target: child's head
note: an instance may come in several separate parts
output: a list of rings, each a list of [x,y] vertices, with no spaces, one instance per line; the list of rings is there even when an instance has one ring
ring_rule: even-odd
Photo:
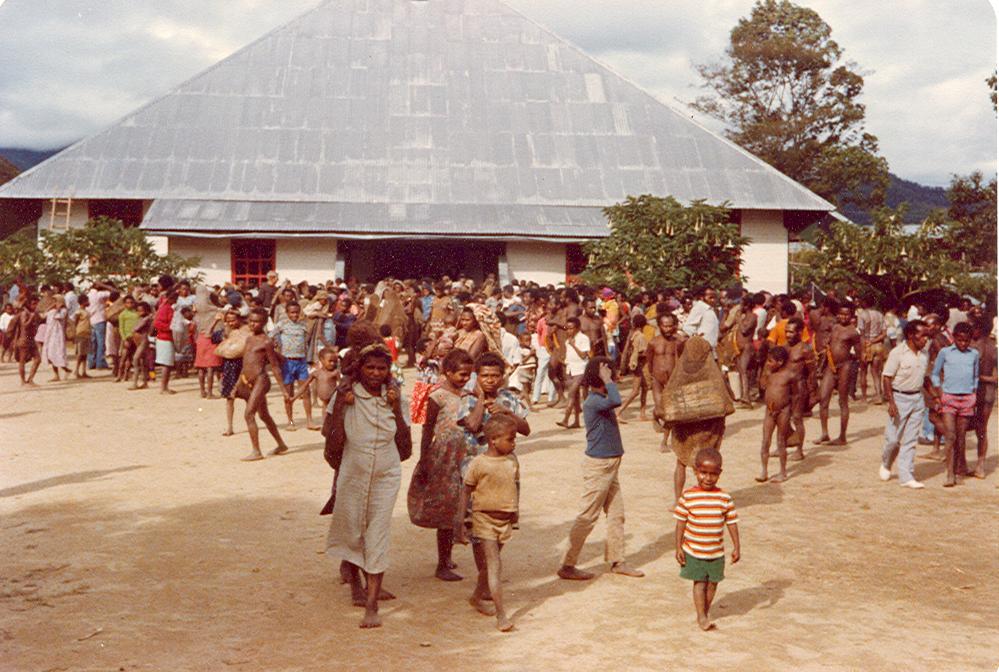
[[[188,320],[192,320],[194,316],[194,310],[189,306],[184,306],[180,311],[183,318]]]
[[[473,366],[473,361],[470,355],[465,350],[457,349],[451,349],[444,358],[441,365],[442,370],[449,383],[454,387],[459,389],[465,386],[471,377]]]
[[[505,362],[499,355],[493,352],[486,352],[478,357],[475,364],[475,368],[479,385],[487,395],[493,395],[501,386],[505,376]]]
[[[336,369],[338,357],[338,352],[334,349],[329,347],[325,347],[320,350],[318,358],[321,366],[328,371],[332,371]]]
[[[123,301],[125,309],[134,310],[136,305],[136,299],[131,295],[129,294],[125,296]]]
[[[427,338],[420,338],[415,345],[415,351],[422,356],[427,357],[431,356],[430,350],[431,340]]]
[[[248,323],[254,334],[259,334],[263,332],[268,318],[268,314],[266,310],[262,308],[255,308],[250,311],[248,318]]]
[[[645,316],[641,314],[636,314],[632,319],[632,325],[633,329],[637,330],[642,329],[646,326],[647,320]]]
[[[149,303],[143,301],[137,304],[137,310],[140,316],[146,316],[150,314],[152,310]]]
[[[715,488],[722,472],[722,457],[719,451],[714,448],[702,448],[696,454],[694,461],[694,469],[698,482],[698,486],[702,489],[711,490]]]
[[[781,346],[777,346],[770,349],[767,354],[767,365],[772,371],[776,371],[784,366],[788,360],[789,354],[786,348]]]
[[[506,413],[497,413],[490,416],[489,420],[483,425],[483,434],[489,444],[489,451],[503,456],[511,454],[515,450],[516,444],[517,424],[513,417]]]
[[[3,312],[7,314],[12,314],[15,312],[14,309],[13,304],[9,303],[6,303],[3,308]]]
[[[962,352],[967,351],[970,346],[972,338],[972,325],[967,322],[961,322],[955,326],[952,333],[955,346]]]
[[[582,384],[590,388],[605,389],[605,384],[600,375],[600,370],[602,366],[606,366],[613,370],[613,364],[612,360],[604,356],[598,356],[590,359],[587,363],[583,375]]]
[[[81,308],[85,308],[89,306],[90,300],[89,302],[89,297],[85,294],[81,294],[78,298],[78,303]]]
[[[518,340],[521,347],[527,348],[531,347],[531,334],[525,331],[525,332],[518,334]]]
[[[300,319],[301,315],[301,306],[296,302],[287,303],[286,310],[288,317],[291,321],[296,322]]]
[[[568,338],[573,338],[580,330],[580,320],[575,317],[570,317],[566,322]]]
[[[383,338],[388,338],[392,336],[392,327],[388,324],[383,324],[378,327],[379,334]]]
[[[231,329],[236,329],[241,325],[242,319],[238,311],[233,309],[225,312],[224,317],[224,324]],[[148,304],[142,303],[144,304],[140,304],[140,310],[143,305],[146,306],[148,313]]]

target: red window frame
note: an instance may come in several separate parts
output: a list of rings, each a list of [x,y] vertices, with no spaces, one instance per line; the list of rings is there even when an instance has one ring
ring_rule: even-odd
[[[232,281],[235,285],[244,280],[251,287],[254,283],[259,286],[265,282],[267,273],[276,269],[276,240],[260,239],[239,239],[231,241],[231,271]]]

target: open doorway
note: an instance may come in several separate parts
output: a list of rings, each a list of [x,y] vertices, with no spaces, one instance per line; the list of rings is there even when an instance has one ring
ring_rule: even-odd
[[[346,276],[366,282],[375,282],[387,277],[402,278],[419,278],[428,277],[436,279],[444,275],[454,278],[462,274],[480,283],[488,273],[497,273],[499,257],[504,251],[503,243],[481,241],[429,240],[407,240],[391,239],[370,241],[352,240],[338,242],[338,252],[344,254]]]

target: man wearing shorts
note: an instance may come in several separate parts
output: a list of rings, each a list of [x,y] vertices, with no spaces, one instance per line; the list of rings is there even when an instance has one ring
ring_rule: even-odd
[[[309,370],[307,358],[307,350],[308,328],[305,321],[301,319],[301,308],[298,303],[290,302],[285,307],[286,317],[280,320],[270,334],[283,359],[281,368],[283,385],[288,393],[285,400],[285,408],[288,420],[287,430],[292,431],[296,429],[293,418],[293,398],[302,390],[309,378]],[[306,394],[302,396],[308,429],[319,429],[320,427],[313,424],[310,394]],[[295,390],[297,380],[299,390]]]

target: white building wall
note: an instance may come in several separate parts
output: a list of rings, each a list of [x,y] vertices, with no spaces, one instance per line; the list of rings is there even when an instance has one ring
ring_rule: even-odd
[[[169,237],[168,242],[168,252],[185,257],[200,257],[200,264],[195,270],[202,272],[208,285],[222,285],[232,280],[231,269],[231,252],[229,239],[203,238]]]
[[[566,279],[566,246],[560,243],[526,242],[507,242],[506,247],[506,255],[512,279],[533,281],[541,285],[564,283]]]
[[[43,201],[42,217],[38,220],[37,230],[39,237],[43,231],[50,230],[56,232],[63,232],[69,229],[76,229],[84,227],[89,218],[88,201],[83,199],[78,200],[73,199],[69,208],[69,217],[67,226],[66,207],[65,203],[54,206],[51,200]],[[58,207],[56,217],[52,217],[54,207]]]
[[[277,239],[276,244],[276,254],[275,265],[281,280],[288,279],[297,284],[303,280],[315,285],[335,278],[335,269],[337,245],[334,238],[294,238],[292,239]]]
[[[788,265],[788,233],[783,224],[783,212],[778,210],[742,210],[742,234],[750,239],[750,243],[744,248],[741,272],[747,278],[746,287],[751,291],[766,291],[774,293],[783,293],[787,291]]]

